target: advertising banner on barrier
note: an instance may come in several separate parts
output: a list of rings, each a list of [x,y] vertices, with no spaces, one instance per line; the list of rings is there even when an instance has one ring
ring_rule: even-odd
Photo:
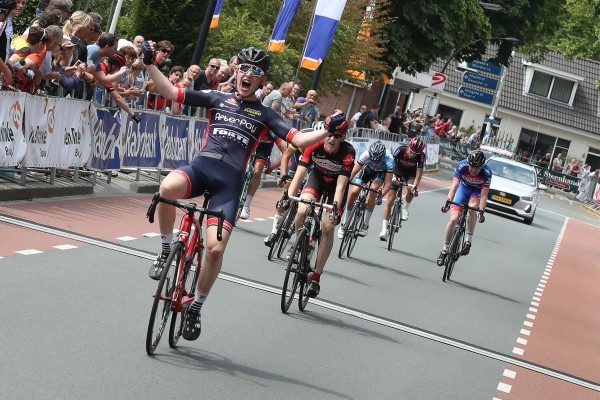
[[[25,155],[27,150],[27,145],[25,140],[23,122],[23,113],[25,108],[26,94],[18,92],[4,92],[0,99],[0,166],[14,166],[18,165]]]
[[[204,138],[206,134],[207,125],[208,125],[206,120],[191,119],[190,124],[190,132],[188,144],[188,154],[189,160],[193,160],[198,154],[204,143]]]
[[[27,109],[25,116],[25,136],[27,144],[27,153],[24,164],[29,167],[52,167],[63,168],[84,166],[91,155],[91,133],[89,117],[89,103],[63,98],[29,96],[26,101]]]
[[[575,193],[579,190],[580,178],[575,177],[565,174],[537,166],[534,166],[540,183],[567,191]]]
[[[120,139],[121,137],[121,125],[115,118],[112,112],[104,108],[97,108],[92,104],[90,107],[90,120],[92,132],[92,156],[88,164],[89,168],[97,170],[119,170],[121,163],[120,155],[121,151]]]
[[[124,141],[122,149],[123,153],[122,166],[125,167],[157,168],[160,164],[161,159],[160,138],[159,134],[161,113],[156,112],[144,112],[141,116],[141,120],[139,124],[131,121],[129,115],[126,123],[121,125],[121,134]],[[126,116],[122,115],[123,119]]]
[[[162,129],[160,131],[161,148],[160,150],[162,162],[160,168],[173,169],[189,164],[188,159],[188,148],[189,126],[189,121],[184,118],[175,117],[167,115],[163,115],[161,122]]]

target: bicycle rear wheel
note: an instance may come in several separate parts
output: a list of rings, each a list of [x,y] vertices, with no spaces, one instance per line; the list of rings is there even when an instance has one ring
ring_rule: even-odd
[[[286,314],[292,302],[297,289],[298,289],[299,279],[299,267],[300,263],[305,257],[305,251],[308,239],[306,230],[302,229],[298,234],[297,240],[291,253],[290,253],[282,290],[281,299],[281,311]],[[298,260],[298,263],[295,263],[294,260]]]
[[[190,265],[186,267],[188,270],[185,276],[185,280],[183,288],[182,299],[182,307],[181,312],[172,311],[171,321],[169,333],[169,346],[174,349],[182,335],[188,305],[194,299],[195,295],[196,285],[199,274],[199,270],[196,266],[192,271],[192,263],[190,259]],[[201,255],[197,258],[201,260]],[[182,253],[185,257],[185,252]]]
[[[388,227],[388,251],[391,251],[393,248],[393,242],[396,231],[399,227],[399,224],[401,209],[402,206],[400,201],[394,201],[394,204],[393,204]]]
[[[350,257],[354,249],[356,243],[359,236],[358,233],[362,228],[364,221],[364,216],[365,210],[362,206],[358,211],[353,217],[353,222],[352,229],[353,233],[349,240],[346,256]]]
[[[293,202],[287,210],[287,214],[285,218],[285,228],[282,232],[279,245],[277,252],[277,258],[281,258],[284,250],[289,242],[294,233],[295,228],[294,224],[295,218],[297,211],[298,206],[296,202]]]
[[[160,341],[172,310],[172,299],[176,284],[176,279],[178,263],[181,257],[183,245],[177,242],[173,247],[165,263],[163,270],[157,289],[155,293],[147,331],[146,344],[146,350],[148,355],[152,355],[155,351]]]

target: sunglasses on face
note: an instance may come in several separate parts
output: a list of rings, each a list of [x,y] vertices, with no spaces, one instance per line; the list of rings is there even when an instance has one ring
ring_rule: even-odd
[[[253,77],[260,77],[264,75],[264,71],[260,68],[256,66],[248,64],[242,64],[238,65],[239,72],[240,71],[245,74],[251,71]]]
[[[161,52],[166,55],[170,55],[172,51],[169,49],[160,49],[160,53]]]
[[[338,140],[342,139],[344,136],[343,134],[335,133],[330,135],[329,134],[329,138],[332,138]]]
[[[220,68],[220,65],[209,65],[211,68],[216,69]]]

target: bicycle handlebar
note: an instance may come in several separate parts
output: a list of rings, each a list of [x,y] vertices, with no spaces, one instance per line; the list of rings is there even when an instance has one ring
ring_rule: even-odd
[[[302,203],[307,204],[314,207],[321,207],[327,209],[334,209],[333,205],[331,205],[313,200],[306,200],[299,197],[293,196],[289,196],[290,200]]]
[[[447,201],[446,204],[447,206],[453,205],[461,207],[465,207],[470,210],[480,212],[484,211],[478,207],[472,207],[470,206],[466,203],[459,203],[452,201]]]
[[[224,214],[222,210],[213,210],[203,207],[199,207],[194,203],[187,203],[162,197],[159,193],[155,193],[146,215],[150,223],[154,223],[154,216],[157,204],[161,202],[176,207],[189,213],[198,213],[206,215],[210,215],[218,218],[217,235],[217,240],[222,241],[222,232],[224,220]]]
[[[368,186],[364,184],[354,183],[356,182],[350,182],[351,185],[357,186],[361,188],[375,193],[379,193],[380,191],[380,189],[374,189],[369,186]]]

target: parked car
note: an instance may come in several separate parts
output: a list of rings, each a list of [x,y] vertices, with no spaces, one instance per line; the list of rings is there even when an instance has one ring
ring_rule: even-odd
[[[488,199],[488,207],[511,215],[515,215],[523,218],[525,223],[529,225],[533,222],[540,196],[540,190],[547,190],[546,186],[538,182],[536,172],[533,166],[525,164],[499,156],[493,156],[487,162],[493,173]]]

